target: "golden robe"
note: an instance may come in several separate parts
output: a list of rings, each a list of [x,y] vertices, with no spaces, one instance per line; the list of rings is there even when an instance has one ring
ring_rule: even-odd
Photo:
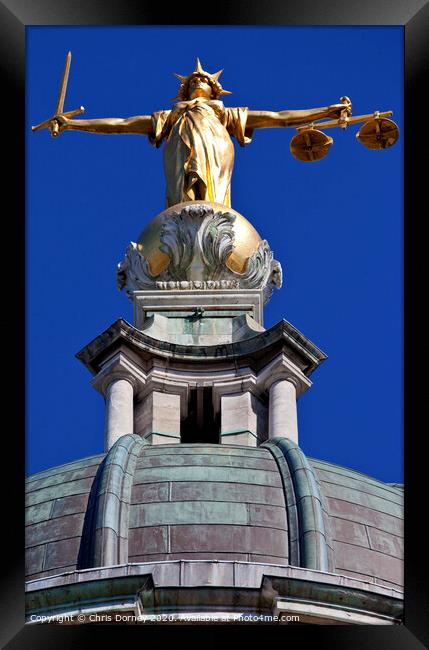
[[[164,157],[164,167],[167,185],[167,207],[186,201],[199,199],[218,203],[231,207],[231,193],[230,188],[234,157],[234,147],[230,136],[234,136],[242,147],[251,142],[252,131],[246,130],[247,108],[225,108],[222,101],[197,98],[192,100],[177,102],[171,110],[157,112],[152,114],[152,125],[153,131],[149,141],[157,147],[165,140]]]

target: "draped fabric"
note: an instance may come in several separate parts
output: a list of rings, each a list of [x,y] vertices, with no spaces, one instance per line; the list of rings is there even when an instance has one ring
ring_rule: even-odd
[[[188,101],[178,102],[171,110],[152,113],[152,134],[149,141],[157,147],[165,140],[164,159],[164,167],[167,185],[167,207],[186,201],[199,199],[218,203],[231,207],[230,185],[234,159],[234,147],[230,136],[235,137],[241,146],[250,143],[252,132],[246,128],[247,108],[225,108],[221,101],[199,98]]]

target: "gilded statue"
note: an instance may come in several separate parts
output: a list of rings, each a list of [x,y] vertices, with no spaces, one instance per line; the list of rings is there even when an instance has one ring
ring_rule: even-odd
[[[251,143],[254,130],[258,128],[295,127],[299,131],[291,143],[291,152],[302,160],[317,160],[324,156],[333,140],[314,128],[313,121],[329,118],[333,118],[332,122],[324,122],[319,125],[327,127],[338,126],[344,128],[351,121],[363,121],[374,116],[370,115],[350,119],[352,105],[348,97],[342,97],[340,103],[325,107],[301,110],[283,110],[279,111],[251,110],[246,107],[225,107],[219,97],[232,93],[223,89],[219,79],[223,69],[213,74],[205,71],[197,57],[195,70],[187,76],[177,75],[181,84],[172,109],[156,112],[151,115],[139,115],[126,118],[75,119],[75,115],[83,111],[83,107],[67,113],[62,112],[71,56],[69,52],[55,115],[32,129],[49,127],[53,137],[66,130],[77,130],[103,134],[134,134],[147,135],[154,146],[159,147],[165,140],[164,155],[164,168],[166,180],[166,201],[167,207],[186,201],[205,200],[231,207],[231,179],[234,161],[234,146],[230,137],[234,136],[241,147]],[[391,126],[386,127],[386,122],[395,123],[379,119],[392,113],[373,114],[378,120],[376,126],[372,125],[362,142],[368,146],[368,137],[375,141],[376,133],[381,134],[373,148],[384,148],[393,144]]]

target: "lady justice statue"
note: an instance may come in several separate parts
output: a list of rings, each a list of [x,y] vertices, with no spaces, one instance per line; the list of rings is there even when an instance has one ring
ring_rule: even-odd
[[[222,70],[212,74],[204,70],[197,57],[195,70],[187,76],[177,75],[181,83],[176,102],[171,110],[163,110],[149,115],[135,116],[127,118],[73,119],[69,116],[82,112],[83,108],[63,114],[59,97],[60,109],[54,117],[32,129],[48,126],[54,136],[65,130],[79,130],[103,134],[146,134],[153,145],[159,147],[165,140],[164,165],[167,188],[167,207],[186,201],[205,200],[231,207],[231,178],[234,160],[234,148],[231,135],[243,146],[250,143],[255,128],[298,127],[322,118],[338,118],[345,119],[351,114],[351,101],[347,98],[342,98],[341,103],[325,107],[305,110],[257,111],[243,107],[235,108],[225,107],[220,97],[231,93],[223,88],[219,81]],[[65,78],[68,73],[66,61]]]
[[[84,107],[65,113],[63,109],[71,59],[70,51],[66,59],[64,72],[54,116],[32,129],[49,128],[53,137],[65,130],[79,130],[103,134],[145,134],[157,148],[165,141],[164,158],[167,209],[150,222],[136,243],[131,242],[125,257],[118,270],[118,284],[120,288],[126,287],[129,294],[154,287],[161,288],[190,287],[189,282],[195,282],[195,288],[201,288],[201,282],[210,283],[211,288],[263,289],[266,302],[271,294],[272,286],[281,286],[281,267],[275,260],[268,244],[244,217],[231,208],[231,181],[234,159],[233,135],[242,147],[250,142],[255,128],[295,127],[297,131],[290,144],[291,152],[297,159],[308,162],[322,159],[328,152],[333,140],[316,128],[347,127],[350,123],[365,122],[356,138],[371,150],[385,148],[395,143],[398,136],[397,124],[386,118],[392,111],[352,117],[349,97],[342,97],[339,103],[326,107],[303,110],[257,111],[242,107],[226,108],[219,97],[232,93],[223,89],[219,81],[222,70],[212,73],[205,71],[197,57],[195,70],[187,76],[177,75],[181,83],[173,109],[127,118],[73,119]]]

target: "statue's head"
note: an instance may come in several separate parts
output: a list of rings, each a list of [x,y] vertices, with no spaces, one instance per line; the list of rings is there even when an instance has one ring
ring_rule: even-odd
[[[218,72],[211,74],[203,70],[199,59],[197,57],[195,70],[189,76],[184,76],[177,74],[175,75],[181,82],[178,95],[174,100],[188,100],[197,97],[203,97],[207,99],[216,99],[222,95],[231,94],[229,91],[224,90],[218,80],[223,70],[219,70]]]
[[[188,83],[187,88],[187,99],[193,99],[196,97],[203,97],[207,99],[216,99],[217,97],[212,86],[208,77],[201,75],[196,75],[191,78]]]

